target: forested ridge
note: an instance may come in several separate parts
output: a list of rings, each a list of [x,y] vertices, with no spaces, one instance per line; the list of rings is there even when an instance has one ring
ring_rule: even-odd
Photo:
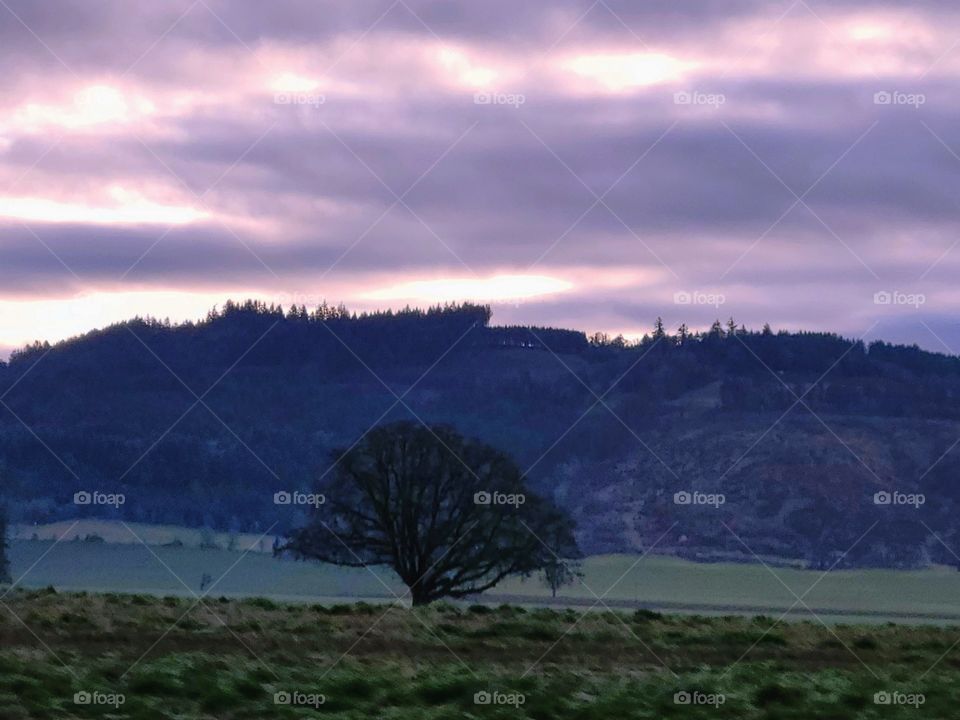
[[[843,563],[911,566],[954,559],[946,550],[960,525],[956,439],[960,438],[960,359],[909,347],[847,339],[834,334],[745,329],[731,320],[700,333],[663,327],[659,320],[639,342],[563,329],[492,326],[491,308],[467,303],[393,312],[353,313],[342,306],[282,308],[250,301],[229,302],[198,322],[178,324],[139,317],[51,346],[39,343],[15,352],[0,370],[0,475],[14,521],[38,522],[90,514],[236,530],[285,529],[300,521],[296,510],[273,505],[274,491],[309,488],[330,465],[330,452],[347,447],[372,425],[405,418],[447,424],[510,452],[535,486],[569,508],[578,520],[581,546],[587,553],[645,548],[667,530],[660,549],[707,559],[750,551],[825,564],[840,556],[876,519],[881,521]],[[81,490],[123,493],[127,500],[120,509],[73,505],[73,494]],[[685,507],[672,501],[676,492],[694,490],[724,494],[721,507]],[[881,507],[872,502],[877,491],[923,493],[921,507]]]

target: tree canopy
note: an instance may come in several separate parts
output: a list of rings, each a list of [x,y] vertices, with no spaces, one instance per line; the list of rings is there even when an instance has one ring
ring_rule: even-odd
[[[516,464],[505,454],[482,442],[465,438],[448,426],[429,426],[403,421],[373,429],[349,450],[335,455],[336,468],[316,489],[326,497],[306,526],[294,532],[280,551],[345,566],[388,565],[407,586],[414,605],[422,605],[444,597],[460,598],[487,590],[509,575],[533,573],[550,565],[556,558],[577,555],[572,520],[551,502],[529,491]]]

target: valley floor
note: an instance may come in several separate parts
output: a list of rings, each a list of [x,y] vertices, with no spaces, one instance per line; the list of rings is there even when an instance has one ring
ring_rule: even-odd
[[[894,621],[904,623],[960,624],[960,572],[941,566],[919,571],[865,570],[821,572],[760,564],[695,563],[664,556],[614,556],[589,557],[582,563],[583,581],[563,588],[555,600],[537,578],[510,579],[476,601],[491,604],[607,609],[649,609],[676,613],[757,615],[840,623]],[[63,536],[72,523],[18,531],[11,547],[12,574],[23,588],[53,587],[62,591],[123,592],[189,597],[213,586],[212,594],[234,598],[258,596],[286,602],[325,603],[364,601],[375,603],[392,602],[406,590],[389,570],[346,569],[274,558],[269,551],[273,543],[254,536],[215,536],[218,547],[201,549],[199,531],[173,527],[85,521]]]

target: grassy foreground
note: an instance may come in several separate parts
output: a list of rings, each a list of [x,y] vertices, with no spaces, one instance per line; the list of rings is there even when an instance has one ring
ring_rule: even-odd
[[[233,600],[209,598],[201,604],[183,598],[15,590],[4,598],[0,620],[0,718],[289,718],[323,716],[334,718],[718,718],[883,718],[952,717],[959,702],[960,629],[887,625],[825,627],[815,622],[796,622],[774,626],[771,618],[663,616],[645,611],[629,613],[439,605],[419,610],[367,605],[283,605],[261,599]]]

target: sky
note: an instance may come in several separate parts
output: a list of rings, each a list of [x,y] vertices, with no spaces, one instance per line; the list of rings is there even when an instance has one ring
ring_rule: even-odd
[[[55,341],[137,314],[193,320],[230,297],[312,305],[324,300],[359,310],[468,299],[493,304],[495,323],[552,325],[638,337],[661,315],[669,326],[706,327],[717,317],[756,327],[838,331],[848,336],[911,343],[942,352],[960,351],[959,216],[960,204],[960,6],[954,1],[820,0],[595,0],[339,0],[165,0],[0,0],[0,327],[0,355],[35,339]]]

